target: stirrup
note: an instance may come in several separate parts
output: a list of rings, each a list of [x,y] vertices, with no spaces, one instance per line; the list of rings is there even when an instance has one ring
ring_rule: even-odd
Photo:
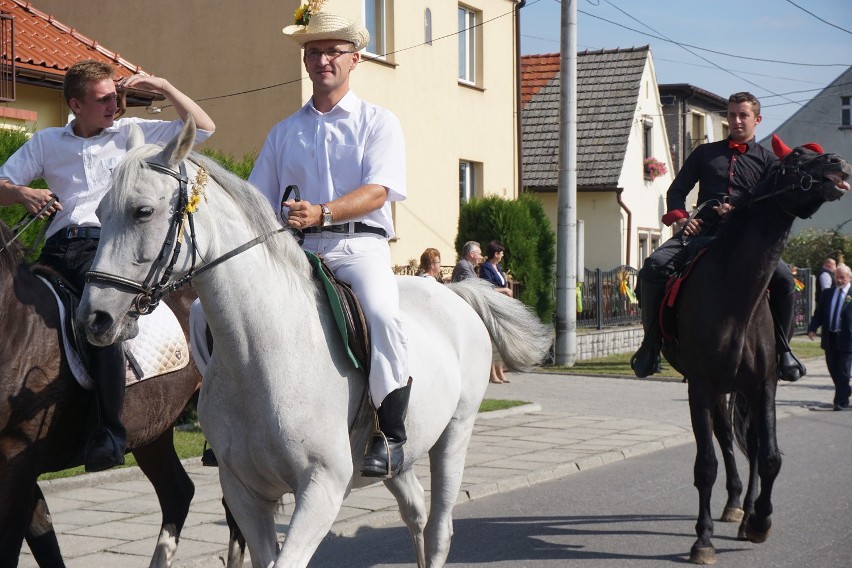
[[[400,459],[397,467],[393,469],[393,459],[394,451],[402,451],[403,442],[391,442],[379,427],[377,413],[374,416],[374,430],[365,450],[360,471],[362,477],[375,477],[388,479],[400,473],[404,462],[404,458]],[[384,469],[375,464],[365,464],[368,460],[374,462],[378,462],[385,461]]]
[[[780,380],[791,382],[797,381],[807,374],[806,366],[795,356],[791,349],[777,355],[777,366],[776,368],[779,381]],[[786,374],[782,364],[784,357],[788,354],[792,361],[791,365],[786,368]]]

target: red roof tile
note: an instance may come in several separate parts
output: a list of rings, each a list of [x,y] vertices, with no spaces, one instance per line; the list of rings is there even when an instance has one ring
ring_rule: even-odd
[[[561,57],[559,53],[522,56],[521,61],[521,103],[523,108],[536,93],[550,80],[560,71]]]
[[[61,82],[67,69],[76,62],[85,59],[92,59],[111,63],[116,67],[118,79],[142,71],[141,68],[121,58],[119,54],[110,51],[98,43],[34,7],[30,3],[19,0],[0,0],[0,12],[7,13],[14,17],[15,62],[18,73],[30,76],[38,72],[44,79]]]

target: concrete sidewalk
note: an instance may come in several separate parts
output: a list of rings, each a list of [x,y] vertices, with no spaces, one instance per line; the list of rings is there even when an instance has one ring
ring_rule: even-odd
[[[692,443],[686,385],[678,381],[577,376],[533,373],[509,374],[510,384],[490,385],[486,397],[530,401],[526,406],[480,415],[468,453],[466,469],[459,501],[481,498],[684,443]],[[135,467],[43,483],[64,557],[69,568],[147,567],[159,533],[160,511],[153,488]],[[177,552],[175,567],[222,566],[228,538],[216,468],[201,467],[199,458],[185,463],[197,489]],[[351,491],[330,533],[351,536],[364,527],[377,527],[399,520],[395,501],[383,484]],[[822,359],[807,360],[809,375],[795,384],[781,383],[778,390],[778,418],[801,412],[831,410],[833,387]],[[292,510],[292,499],[284,499],[277,519],[279,534],[285,533]],[[423,487],[429,489],[428,459],[415,466]],[[36,566],[25,543],[19,566]]]

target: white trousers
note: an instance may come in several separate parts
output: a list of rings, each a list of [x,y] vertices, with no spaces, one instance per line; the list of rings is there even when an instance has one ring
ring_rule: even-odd
[[[371,367],[369,379],[370,396],[377,409],[388,393],[406,385],[409,377],[407,351],[407,339],[404,333],[400,313],[398,284],[391,268],[391,256],[387,240],[379,236],[366,233],[350,235],[325,232],[305,235],[304,249],[320,256],[337,277],[350,285],[358,298],[370,330],[371,340]]]

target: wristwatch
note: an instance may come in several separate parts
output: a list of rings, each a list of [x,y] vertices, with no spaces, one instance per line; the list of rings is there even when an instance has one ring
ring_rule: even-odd
[[[324,204],[319,204],[321,208],[322,212],[322,218],[321,227],[327,227],[331,225],[333,220],[331,211],[326,204],[322,203]]]

